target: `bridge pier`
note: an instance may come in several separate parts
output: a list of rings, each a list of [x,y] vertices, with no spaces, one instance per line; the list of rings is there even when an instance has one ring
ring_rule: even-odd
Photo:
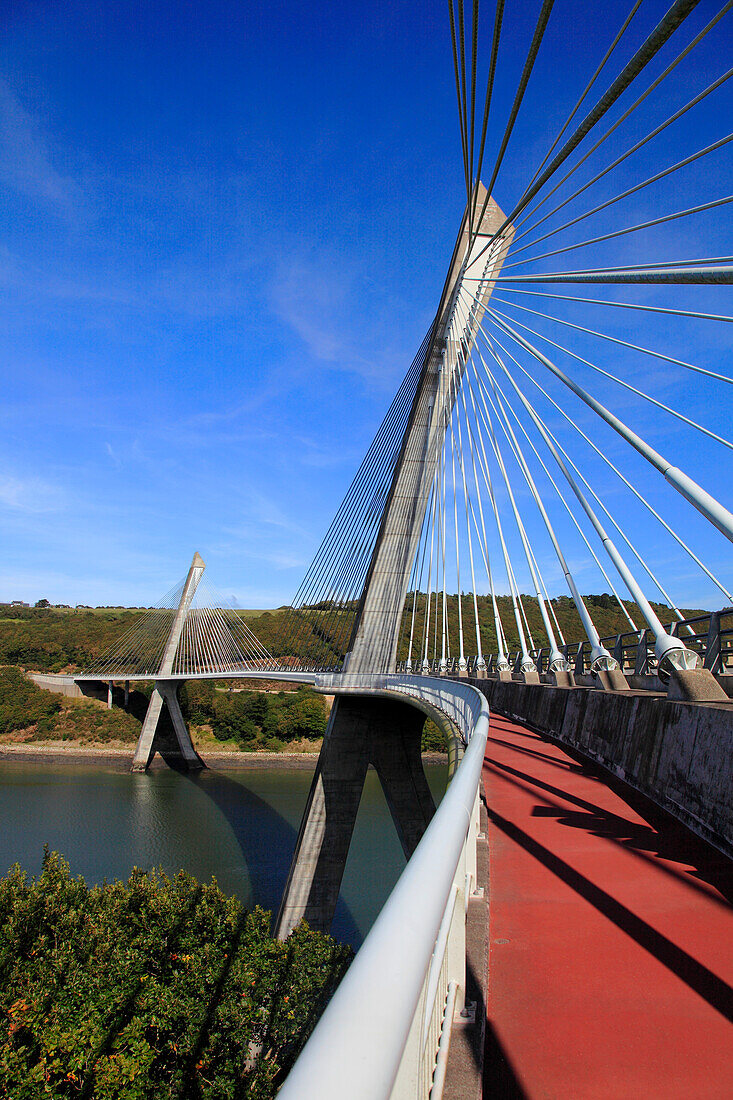
[[[146,771],[156,751],[161,748],[161,755],[168,757],[172,755],[168,746],[162,746],[159,725],[164,702],[173,726],[178,751],[175,756],[180,755],[180,760],[187,770],[197,770],[206,767],[194,749],[189,732],[182,714],[178,697],[178,691],[182,681],[156,681],[150,700],[136,748],[131,771],[136,772]]]
[[[406,857],[410,858],[436,810],[422,765],[420,744],[425,715],[410,704],[384,698],[342,694],[335,700],[301,826],[293,861],[276,924],[276,935],[283,940],[303,918],[312,928],[328,932],[335,910],[365,778],[370,763],[377,772]]]

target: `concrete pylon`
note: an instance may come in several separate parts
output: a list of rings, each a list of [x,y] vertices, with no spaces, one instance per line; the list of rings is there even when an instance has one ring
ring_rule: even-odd
[[[479,254],[506,219],[495,202],[489,199],[469,255],[468,210],[463,219],[439,305],[358,610],[343,671],[353,674],[394,673],[400,629],[411,569],[417,549],[436,467],[440,463],[447,424],[472,343],[515,231],[509,226],[478,260]],[[371,764],[376,768],[407,858],[412,854],[435,810],[423,770],[420,749],[424,716],[410,705],[381,698],[343,694],[336,697],[304,815],[275,933],[284,940],[302,917],[314,928],[328,931],[334,913],[367,768]],[[463,276],[472,278],[471,290],[479,300],[459,334],[450,328]],[[488,194],[481,183],[477,184],[476,209],[480,211]],[[448,353],[457,370],[451,379],[444,368]]]
[[[466,257],[469,228],[465,213],[449,270],[385,508],[360,603],[344,668],[349,673],[386,673],[394,671],[402,617],[407,590],[436,468],[441,459],[446,430],[456,395],[456,384],[462,378],[471,348],[515,230],[508,226],[494,244],[481,255],[492,235],[506,219],[496,202],[489,199],[469,257]],[[479,299],[456,340],[451,324],[463,276],[471,279],[471,292]],[[476,207],[480,212],[486,198],[486,189],[478,182]],[[457,364],[454,374],[443,369],[447,355]],[[448,349],[449,339],[455,345]]]
[[[182,681],[167,679],[172,674],[174,662],[188,612],[205,569],[205,563],[199,554],[195,553],[186,579],[158,672],[158,676],[167,678],[156,680],[138,741],[132,765],[132,772],[141,772],[146,770],[156,750],[156,735],[164,701],[171,718],[180,755],[188,770],[202,769],[205,765],[194,749],[178,700],[178,690]]]
[[[383,698],[343,694],[335,700],[300,829],[295,854],[276,924],[276,935],[284,940],[302,918],[314,929],[328,931],[335,910],[366,775],[370,763],[377,771],[405,856],[410,858],[436,810],[422,766],[421,738],[425,715],[410,704]]]

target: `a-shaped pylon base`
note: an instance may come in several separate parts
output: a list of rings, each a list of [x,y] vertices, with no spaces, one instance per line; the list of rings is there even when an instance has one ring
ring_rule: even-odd
[[[206,766],[194,749],[189,732],[182,714],[178,697],[179,681],[156,681],[150,700],[137,745],[132,766],[132,772],[144,772],[148,767],[156,751],[163,748],[160,743],[159,726],[163,706],[165,702],[173,726],[178,752],[167,750],[161,753],[167,759],[175,762],[188,770],[199,770]]]

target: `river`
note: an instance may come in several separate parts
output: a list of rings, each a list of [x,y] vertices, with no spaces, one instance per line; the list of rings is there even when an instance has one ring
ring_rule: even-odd
[[[311,780],[311,770],[232,768],[220,771],[212,769],[187,776],[165,768],[137,776],[104,766],[12,762],[0,764],[0,875],[16,862],[32,875],[39,872],[44,844],[59,852],[70,862],[72,874],[81,874],[90,885],[127,877],[134,865],[145,869],[160,867],[170,875],[183,868],[202,882],[215,877],[223,892],[238,896],[247,907],[257,904],[274,911],[279,904]],[[372,924],[405,863],[376,772],[368,773],[332,931],[335,936],[357,947]],[[429,764],[425,770],[437,803],[445,788],[447,767]]]

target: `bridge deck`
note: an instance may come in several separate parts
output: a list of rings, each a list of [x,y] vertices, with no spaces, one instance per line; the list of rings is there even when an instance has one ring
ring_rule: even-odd
[[[489,810],[490,879],[490,958],[485,1096],[617,1100],[622,1097],[705,1098],[730,1096],[733,1080],[733,1042],[731,984],[733,977],[733,918],[730,864],[645,800],[617,784],[610,790],[592,767],[580,765],[556,745],[508,719],[493,717],[483,774]]]

